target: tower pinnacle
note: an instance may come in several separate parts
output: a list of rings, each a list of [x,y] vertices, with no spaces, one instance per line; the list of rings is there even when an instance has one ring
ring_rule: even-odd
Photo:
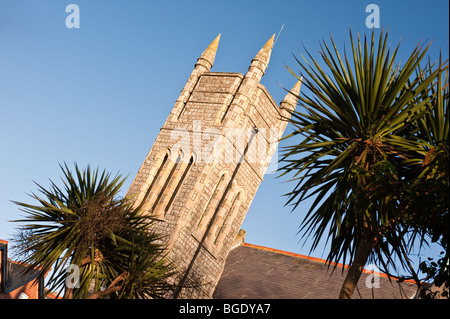
[[[280,104],[283,106],[283,104],[287,104],[291,107],[289,108],[295,109],[296,106],[298,101],[298,96],[300,92],[301,82],[302,79],[301,79],[297,81],[293,88],[289,91]]]
[[[213,65],[214,61],[220,39],[221,34],[219,34],[211,43],[202,54],[198,59],[196,65],[194,66],[200,65],[204,66],[208,71]]]
[[[269,63],[272,49],[274,44],[275,34],[273,34],[273,35],[265,44],[262,48],[257,54],[252,61],[251,66],[250,64],[249,70],[253,67],[255,67],[259,69],[264,73]]]

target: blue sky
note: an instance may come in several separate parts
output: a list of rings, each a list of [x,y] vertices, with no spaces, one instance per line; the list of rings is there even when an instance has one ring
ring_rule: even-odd
[[[436,60],[440,51],[448,58],[449,1],[445,0],[419,1],[284,1],[185,1],[27,0],[0,0],[0,239],[10,239],[15,225],[8,221],[20,217],[20,211],[10,200],[31,202],[27,194],[36,190],[33,180],[46,186],[49,178],[56,182],[61,175],[58,162],[77,163],[81,166],[91,165],[114,173],[119,172],[128,177],[122,192],[127,190],[166,119],[200,54],[218,34],[222,33],[213,71],[245,73],[251,60],[266,41],[284,25],[273,50],[268,70],[261,81],[278,103],[286,93],[279,85],[289,88],[297,81],[286,68],[286,64],[296,72],[298,67],[293,56],[305,53],[303,46],[317,59],[320,42],[332,35],[340,49],[349,44],[349,26],[353,33],[370,34],[371,30],[366,27],[366,5],[373,3],[379,6],[381,27],[389,28],[389,38],[393,47],[401,40],[399,59],[404,61],[420,40],[434,40],[429,55]],[[290,207],[283,207],[286,199],[282,196],[294,186],[272,175],[266,175],[252,204],[242,227],[247,231],[246,242],[304,254],[309,254],[308,243],[302,249],[297,232],[303,214],[309,207],[307,202],[292,213]],[[71,3],[78,4],[80,11],[80,28],[67,29],[65,7]],[[317,249],[312,256],[324,257],[322,249]]]

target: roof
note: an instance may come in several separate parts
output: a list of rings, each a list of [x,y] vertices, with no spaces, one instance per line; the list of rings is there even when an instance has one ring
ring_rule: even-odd
[[[325,260],[250,244],[244,243],[230,251],[225,264],[224,270],[213,295],[214,299],[337,299],[346,275],[346,267],[339,263],[334,271],[326,265]],[[412,298],[416,291],[416,286],[412,281],[399,283],[393,279],[389,280],[386,275],[365,270],[362,275],[352,298],[373,299],[399,299]],[[370,280],[374,277],[378,280],[373,285]]]
[[[40,271],[36,269],[29,269],[29,266],[8,259],[8,268],[9,266],[8,275],[6,293],[13,291],[36,279],[40,273]]]
[[[1,254],[0,265],[0,270],[1,274],[0,281],[1,282],[0,289],[0,299],[7,299],[11,298],[11,293],[20,288],[21,288],[23,290],[19,292],[28,293],[27,288],[23,289],[27,284],[35,280],[39,277],[40,273],[39,269],[32,268],[28,265],[20,262],[14,261],[8,258],[7,259],[8,251],[8,241],[2,240],[0,238],[0,250]],[[36,288],[38,293],[41,282],[39,282]]]

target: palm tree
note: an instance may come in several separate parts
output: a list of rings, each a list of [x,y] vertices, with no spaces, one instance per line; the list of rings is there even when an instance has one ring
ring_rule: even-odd
[[[406,189],[404,193],[408,218],[404,220],[403,227],[404,233],[408,232],[410,236],[402,236],[401,240],[409,239],[409,243],[414,242],[416,235],[420,240],[420,245],[427,243],[427,239],[437,243],[442,247],[441,258],[435,262],[422,262],[419,268],[427,275],[427,279],[433,279],[435,285],[439,287],[445,284],[447,291],[441,295],[449,298],[448,289],[450,281],[449,252],[448,244],[450,239],[449,202],[449,113],[448,105],[450,97],[448,71],[448,67],[437,75],[436,85],[432,87],[432,99],[429,104],[429,112],[417,122],[419,128],[417,136],[421,139],[426,155],[415,171],[415,175]],[[411,276],[416,282],[419,289],[423,288],[423,282],[412,267],[408,264]],[[422,294],[428,294],[427,298],[435,294],[425,290]],[[442,57],[440,57],[438,65],[442,65]],[[427,67],[430,73],[431,67]],[[408,242],[404,242],[405,247]]]
[[[312,62],[297,60],[301,67],[304,84],[312,94],[299,96],[299,102],[302,109],[293,113],[291,122],[295,127],[294,132],[286,137],[290,142],[302,136],[301,141],[285,147],[282,160],[281,175],[293,173],[292,181],[296,182],[294,189],[287,195],[287,204],[293,205],[293,210],[305,199],[316,196],[301,225],[300,231],[306,238],[313,236],[312,250],[316,248],[320,240],[325,235],[330,242],[330,251],[327,257],[328,262],[340,260],[350,265],[339,298],[351,298],[364,266],[367,261],[388,251],[387,247],[390,243],[390,231],[398,230],[396,226],[401,218],[399,196],[405,178],[411,178],[415,167],[422,162],[426,152],[417,136],[417,122],[429,112],[427,106],[431,99],[429,91],[440,69],[414,74],[419,70],[420,63],[430,46],[418,44],[402,67],[395,62],[399,46],[392,51],[387,46],[388,32],[381,31],[376,47],[374,30],[369,42],[365,36],[363,44],[358,34],[356,45],[350,32],[352,60],[345,53],[342,59],[331,36],[332,49],[323,41],[321,56],[326,68],[324,69],[307,53]]]
[[[140,213],[139,208],[135,208],[130,201],[117,196],[124,181],[119,174],[114,177],[104,171],[100,174],[98,169],[93,172],[89,166],[81,171],[75,163],[75,175],[65,164],[60,166],[64,174],[62,189],[52,181],[48,190],[36,183],[42,196],[34,194],[30,195],[39,204],[30,204],[15,202],[25,214],[24,218],[15,222],[25,223],[19,227],[23,235],[17,245],[24,262],[36,269],[40,269],[40,277],[52,270],[52,274],[48,280],[48,290],[57,292],[64,298],[102,298],[108,296],[112,298],[157,298],[162,296],[169,288],[165,280],[170,274],[170,267],[165,261],[162,247],[156,242],[159,238],[151,229],[152,220]],[[79,281],[75,276],[76,269]]]

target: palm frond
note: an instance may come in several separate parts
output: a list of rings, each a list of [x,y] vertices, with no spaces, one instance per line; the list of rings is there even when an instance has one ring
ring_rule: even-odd
[[[423,141],[428,137],[441,136],[448,124],[448,120],[430,125],[431,130],[424,130],[424,134],[416,134],[434,116],[430,114],[430,106],[434,100],[440,103],[435,93],[435,84],[444,67],[440,61],[438,67],[428,64],[423,67],[421,63],[432,43],[418,43],[402,66],[396,62],[399,44],[391,51],[388,45],[388,32],[381,31],[377,42],[374,29],[370,38],[361,39],[359,33],[355,42],[350,29],[351,50],[341,55],[332,36],[330,45],[323,41],[321,49],[322,66],[305,48],[306,54],[302,60],[296,59],[302,69],[303,84],[312,94],[299,96],[299,109],[294,112],[290,121],[296,129],[284,139],[292,144],[284,147],[279,176],[294,174],[290,181],[296,183],[292,191],[287,194],[287,204],[298,210],[304,200],[313,196],[317,197],[305,214],[300,230],[305,238],[313,236],[313,248],[317,247],[320,240],[324,237],[331,242],[331,250],[328,256],[329,261],[343,258],[342,262],[351,261],[360,238],[363,221],[372,223],[370,228],[379,233],[386,231],[390,220],[397,218],[395,210],[387,209],[399,201],[396,196],[382,196],[379,190],[383,184],[398,187],[399,181],[416,168],[422,163],[427,150],[423,148]],[[433,112],[442,118],[446,110],[436,108]]]

